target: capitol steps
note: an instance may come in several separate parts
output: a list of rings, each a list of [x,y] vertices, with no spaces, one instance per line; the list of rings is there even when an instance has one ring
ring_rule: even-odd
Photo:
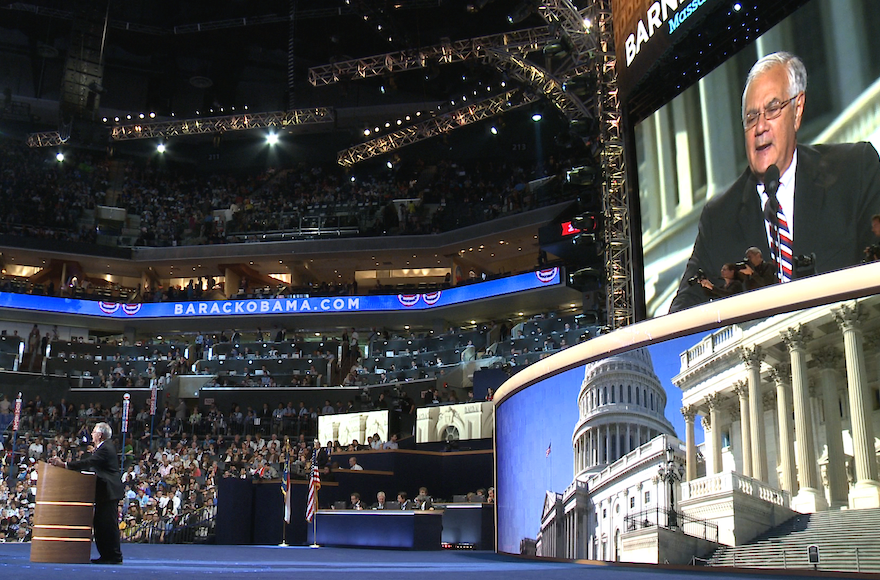
[[[750,568],[782,568],[811,569],[807,554],[808,546],[818,545],[820,560],[818,570],[880,572],[880,509],[831,511],[799,515],[760,536],[748,544],[733,547],[725,546],[716,551],[706,564],[713,566],[732,566]]]

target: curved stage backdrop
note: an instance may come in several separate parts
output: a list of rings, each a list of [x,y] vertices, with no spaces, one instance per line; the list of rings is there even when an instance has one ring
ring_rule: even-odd
[[[741,294],[669,315],[651,319],[581,343],[528,367],[504,383],[496,394],[497,548],[500,552],[570,558],[652,560],[626,554],[627,532],[634,532],[630,515],[668,507],[669,495],[656,476],[667,446],[674,447],[675,461],[685,466],[689,457],[695,469],[682,479],[747,478],[763,495],[775,498],[777,512],[801,511],[804,487],[786,479],[784,464],[794,467],[795,456],[813,457],[825,477],[817,480],[821,495],[853,506],[853,491],[829,489],[834,458],[826,451],[842,441],[842,455],[857,455],[865,434],[848,426],[864,404],[869,417],[867,429],[880,420],[876,379],[880,364],[874,348],[859,341],[880,327],[880,263],[873,263]],[[790,414],[777,414],[774,384],[787,384],[788,406],[812,380],[821,390],[825,360],[836,360],[834,383],[841,393],[842,424],[822,419],[819,391],[810,390],[816,430],[809,454],[805,447],[789,457],[783,448],[794,447],[797,437],[782,438],[776,424]],[[750,436],[742,434],[735,391],[739,378],[757,376],[765,426],[762,443],[751,442],[753,461],[741,456]],[[676,493],[676,509],[684,510],[699,499],[696,488],[683,484]],[[717,438],[700,428],[700,417],[711,417],[716,401]],[[807,435],[783,421],[781,429],[806,440]],[[729,543],[722,521],[717,543]],[[759,357],[757,366],[749,368],[748,353]],[[863,403],[853,401],[846,391],[863,395]],[[760,462],[766,463],[763,475],[751,468]],[[875,469],[854,477],[877,478]],[[851,359],[863,366],[850,369]],[[836,424],[837,435],[825,430]],[[799,464],[794,474],[807,468]]]

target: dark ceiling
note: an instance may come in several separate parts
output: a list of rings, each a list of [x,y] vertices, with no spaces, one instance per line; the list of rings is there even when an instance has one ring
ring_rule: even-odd
[[[442,101],[469,86],[499,78],[497,72],[480,63],[466,63],[317,88],[308,84],[308,68],[333,62],[438,44],[442,38],[457,40],[543,25],[544,21],[534,12],[517,24],[508,23],[507,15],[521,6],[520,0],[370,0],[278,1],[215,0],[194,2],[161,0],[110,0],[109,5],[110,26],[106,38],[103,109],[188,117],[214,109],[248,106],[250,111],[272,111],[314,106],[359,107]],[[67,0],[35,0],[0,4],[0,58],[16,56],[15,62],[28,61],[30,66],[10,65],[0,75],[16,94],[51,99],[57,95],[75,11],[80,3]],[[211,87],[194,86],[193,77],[210,79]]]

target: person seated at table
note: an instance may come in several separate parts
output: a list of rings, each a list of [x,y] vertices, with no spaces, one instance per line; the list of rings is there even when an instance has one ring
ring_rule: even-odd
[[[407,493],[404,491],[400,491],[397,496],[397,500],[399,504],[399,510],[410,510],[415,509],[413,505],[407,498]]]
[[[349,509],[356,510],[364,510],[365,506],[361,500],[359,492],[353,492],[350,497],[351,503]]]
[[[384,491],[379,491],[377,494],[377,502],[372,507],[372,509],[377,510],[383,510],[387,509],[386,504],[386,495]]]
[[[433,510],[433,503],[432,498],[428,495],[427,488],[423,486],[419,488],[419,494],[414,500],[415,505],[415,509],[422,510]]]
[[[349,458],[349,469],[352,470],[363,470],[363,467],[357,463],[357,457],[353,456]]]

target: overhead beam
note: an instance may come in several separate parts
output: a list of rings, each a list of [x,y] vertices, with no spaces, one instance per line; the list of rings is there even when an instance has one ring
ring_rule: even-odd
[[[209,134],[216,134],[234,131],[243,131],[264,128],[289,128],[297,126],[327,124],[333,123],[336,117],[332,108],[308,108],[289,111],[250,113],[213,117],[168,121],[154,121],[111,126],[110,138],[113,141],[155,138],[166,138],[190,135]],[[33,133],[28,136],[28,146],[33,147],[57,146],[64,143],[56,130],[52,132]]]
[[[510,53],[524,56],[531,52],[540,50],[549,42],[557,38],[547,26],[491,35],[456,41],[447,41],[432,46],[406,51],[394,52],[338,62],[310,68],[308,76],[310,83],[315,86],[324,86],[350,79],[364,79],[391,73],[425,68],[431,64],[447,64],[484,58],[488,49],[502,49]]]
[[[539,96],[522,93],[517,89],[485,99],[443,114],[428,120],[371,140],[339,152],[337,158],[338,163],[344,167],[349,167],[357,163],[420,141],[444,134],[479,121],[526,105],[538,100]]]

